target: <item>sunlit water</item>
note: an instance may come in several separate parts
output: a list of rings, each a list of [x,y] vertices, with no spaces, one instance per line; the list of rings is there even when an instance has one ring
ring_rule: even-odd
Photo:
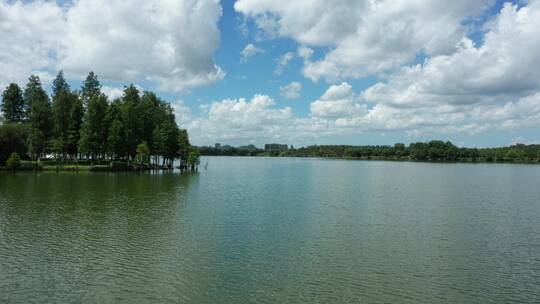
[[[273,158],[209,158],[208,169],[195,174],[133,174],[82,173],[0,174],[0,302],[17,303],[352,303],[358,302],[429,303],[540,303],[540,165],[442,164]]]

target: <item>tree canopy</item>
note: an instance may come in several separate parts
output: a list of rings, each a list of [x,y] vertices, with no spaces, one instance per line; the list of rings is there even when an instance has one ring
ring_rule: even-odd
[[[4,120],[8,123],[20,123],[26,121],[26,114],[27,108],[25,103],[23,97],[22,91],[18,85],[12,82],[5,90],[2,95],[2,100],[1,109],[3,113]]]
[[[190,150],[187,132],[179,128],[172,107],[151,91],[141,91],[134,85],[125,86],[123,97],[110,101],[101,89],[101,85],[96,74],[90,72],[83,83],[80,91],[72,91],[61,70],[53,82],[50,98],[44,89],[38,76],[31,75],[23,91],[15,84],[10,84],[2,94],[2,111],[4,120],[0,128],[0,162],[4,162],[12,153],[16,153],[23,159],[37,159],[53,155],[62,159],[113,160],[133,161],[144,145],[145,155],[156,164],[171,166],[174,159],[181,157],[186,161]]]
[[[259,156],[318,157],[360,159],[416,161],[455,162],[517,162],[536,163],[540,162],[540,145],[530,145],[518,144],[507,147],[489,148],[474,148],[458,147],[448,141],[433,140],[428,142],[418,142],[407,145],[400,143],[392,145],[368,145],[364,146],[342,145],[314,145],[298,148],[292,147],[286,151],[272,153],[251,145],[247,146],[234,147],[227,145],[218,145],[214,147],[202,146],[197,148],[202,155],[253,156]]]

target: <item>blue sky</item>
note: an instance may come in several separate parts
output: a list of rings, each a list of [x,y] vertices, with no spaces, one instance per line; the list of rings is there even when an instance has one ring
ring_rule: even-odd
[[[70,2],[3,1],[0,5],[0,15],[6,28],[34,29],[31,34],[24,30],[6,31],[0,41],[0,68],[10,73],[0,77],[2,87],[11,81],[23,84],[30,73],[38,73],[47,87],[58,69],[64,70],[72,86],[77,89],[88,70],[94,70],[101,78],[105,91],[112,98],[120,95],[123,84],[134,83],[142,88],[156,91],[161,97],[174,105],[179,123],[190,131],[191,140],[196,144],[257,144],[276,142],[298,145],[317,144],[385,144],[441,139],[467,146],[490,146],[539,142],[540,94],[540,62],[537,55],[540,50],[540,4],[536,1],[507,2],[503,1],[382,1],[376,6],[368,1],[268,0],[263,1],[247,0],[230,1],[204,0],[122,2],[81,0]],[[282,56],[291,57],[277,74]]]

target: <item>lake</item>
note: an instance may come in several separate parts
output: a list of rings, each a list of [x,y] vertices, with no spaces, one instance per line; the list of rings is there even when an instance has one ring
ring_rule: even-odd
[[[540,303],[540,166],[501,164],[449,164],[281,158],[212,157],[203,159],[209,166],[196,174],[79,173],[0,174],[0,303],[353,303],[357,302],[430,303]]]

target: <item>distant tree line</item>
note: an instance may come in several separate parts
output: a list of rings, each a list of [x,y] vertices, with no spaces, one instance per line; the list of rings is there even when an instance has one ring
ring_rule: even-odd
[[[434,140],[435,141],[411,143],[408,147],[402,143],[398,143],[392,146],[388,145],[360,146],[338,145],[316,145],[295,149],[291,149],[281,154],[281,156],[310,157],[322,157],[364,159],[399,160],[426,161],[446,161],[453,162],[457,161],[478,162],[540,162],[540,145],[530,145],[518,144],[507,147],[489,148],[472,148],[458,147],[448,141],[444,141]]]
[[[31,75],[24,89],[12,82],[3,92],[1,105],[2,121],[0,128],[0,163],[5,163],[11,154],[15,154],[23,160],[38,160],[52,157],[63,162],[83,159],[93,163],[105,160],[112,160],[170,167],[176,158],[187,160],[192,152],[199,155],[191,149],[187,131],[179,128],[175,120],[174,112],[170,104],[162,100],[150,91],[141,91],[133,85],[125,86],[122,97],[110,101],[104,93],[96,75],[90,71],[79,92],[72,90],[66,81],[61,70],[53,82],[51,96],[44,90],[38,76]]]
[[[264,152],[264,150],[258,148],[253,145],[249,145],[245,146],[235,147],[227,145],[216,147],[207,146],[203,146],[197,147],[201,155],[212,156],[257,156]]]
[[[227,146],[213,147],[204,146],[198,148],[202,155],[243,156],[277,156],[300,157],[318,157],[360,159],[415,161],[462,162],[522,162],[533,163],[540,162],[540,145],[530,145],[518,144],[507,147],[489,148],[472,148],[458,147],[448,141],[432,140],[434,141],[412,143],[408,145],[397,143],[393,145],[369,145],[363,146],[341,145],[315,145],[298,148],[290,147],[287,151],[277,152],[269,152],[251,145],[238,147]]]

